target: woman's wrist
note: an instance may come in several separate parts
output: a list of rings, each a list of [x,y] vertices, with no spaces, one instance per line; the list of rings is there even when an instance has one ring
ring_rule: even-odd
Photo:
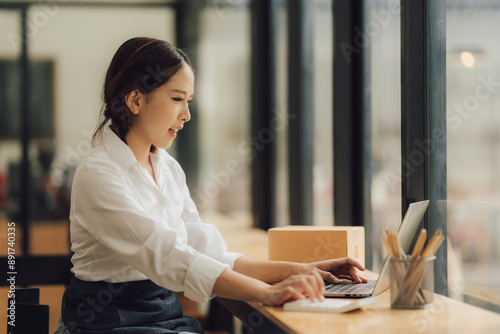
[[[309,273],[317,268],[314,264],[310,263],[297,263],[298,267],[297,270],[297,274],[304,274]]]
[[[269,299],[269,295],[270,287],[272,286],[265,284],[267,285],[262,285],[255,289],[255,297],[254,301],[262,303]]]
[[[255,301],[261,301],[266,299],[268,289],[270,285],[259,280],[249,277],[226,268],[221,274],[216,281],[212,291],[212,295],[233,299]]]

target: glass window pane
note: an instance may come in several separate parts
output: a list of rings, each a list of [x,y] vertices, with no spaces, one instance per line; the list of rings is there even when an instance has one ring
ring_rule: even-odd
[[[493,310],[500,311],[499,299],[500,293],[500,249],[498,248],[500,236],[500,136],[498,130],[500,126],[500,114],[498,110],[500,103],[500,50],[495,32],[500,28],[500,7],[497,1],[484,1],[480,2],[469,0],[449,1],[447,3],[447,37],[447,170],[448,202],[442,204],[447,213],[449,241],[448,257],[449,289],[451,296],[484,306]]]
[[[372,187],[371,191],[372,203],[372,218],[373,228],[371,237],[373,244],[373,270],[377,271],[381,268],[385,254],[381,242],[380,233],[386,227],[397,228],[401,222],[401,104],[400,25],[399,4],[391,0],[381,0],[373,3],[368,19],[369,36],[371,51],[371,86],[372,100],[371,104],[372,122]]]
[[[16,169],[11,164],[19,161],[21,157],[21,147],[18,138],[5,139],[0,137],[0,223],[7,223],[10,213],[17,208],[18,201],[18,197],[12,195],[19,192],[20,180],[12,176]],[[0,10],[0,42],[0,58],[4,64],[6,61],[15,62],[19,58],[21,50],[20,11],[6,10]],[[1,122],[8,122],[6,115],[15,115],[12,109],[16,107],[5,101],[11,100],[13,96],[20,96],[20,88],[19,84],[13,85],[11,81],[7,79],[5,74],[1,68],[0,70],[0,97],[2,101],[0,105],[0,116]],[[19,82],[18,72],[16,72],[16,82]]]
[[[276,10],[276,84],[277,104],[276,111],[280,114],[287,113],[288,93],[288,23],[287,2],[284,0],[279,0],[275,2]],[[276,196],[276,222],[277,226],[283,226],[289,224],[289,218],[288,167],[288,152],[287,148],[288,142],[288,126],[283,126],[281,131],[277,132],[277,151]]]
[[[313,169],[314,225],[333,225],[333,108],[333,25],[332,0],[316,0],[314,14],[314,110],[314,165]]]
[[[199,187],[191,190],[200,210],[205,211],[215,210],[223,213],[242,214],[249,218],[250,206],[250,157],[247,149],[241,148],[251,147],[250,124],[250,15],[247,1],[238,2],[208,6],[203,12],[198,61],[196,102],[198,107],[200,120],[200,155]]]

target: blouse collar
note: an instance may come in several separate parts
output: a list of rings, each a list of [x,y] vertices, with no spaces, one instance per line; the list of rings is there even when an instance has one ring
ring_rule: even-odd
[[[114,161],[122,168],[127,171],[132,164],[137,163],[135,156],[129,146],[123,142],[109,126],[104,129],[103,142],[104,148],[107,152],[113,161]]]

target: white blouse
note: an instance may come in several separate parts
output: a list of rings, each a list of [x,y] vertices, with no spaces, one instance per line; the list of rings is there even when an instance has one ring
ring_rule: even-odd
[[[129,147],[110,129],[106,128],[103,135],[103,144],[97,147],[79,164],[74,177],[71,197],[70,224],[73,273],[77,278],[87,281],[123,282],[149,279],[157,284],[173,291],[183,291],[188,298],[197,301],[205,301],[210,298],[215,281],[225,268],[232,268],[240,254],[227,252],[226,245],[217,229],[212,225],[201,222],[195,205],[190,196],[181,167],[165,150],[160,149],[150,155],[157,183],[146,170],[141,167]]]

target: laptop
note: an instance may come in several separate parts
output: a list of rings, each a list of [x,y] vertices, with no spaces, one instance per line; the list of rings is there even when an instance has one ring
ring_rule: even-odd
[[[385,260],[377,280],[370,280],[366,283],[353,283],[327,284],[325,288],[325,297],[341,297],[345,298],[356,297],[365,297],[376,296],[386,290],[390,287],[390,278],[389,274],[390,270],[388,255]],[[429,200],[427,200],[410,204],[408,209],[398,231],[398,235],[402,249],[408,254],[409,249],[416,234],[422,219],[428,206]]]

